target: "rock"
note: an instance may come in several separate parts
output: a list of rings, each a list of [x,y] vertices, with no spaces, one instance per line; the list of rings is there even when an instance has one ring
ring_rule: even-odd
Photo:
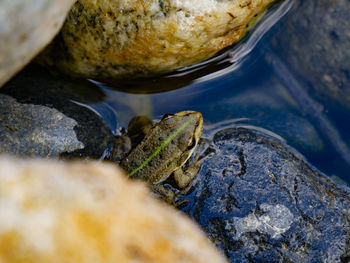
[[[313,168],[294,150],[271,137],[240,127],[233,127],[216,132],[211,142],[206,150],[207,156],[194,183],[187,193],[179,196],[177,201],[182,205],[182,210],[187,213],[200,224],[213,242],[222,249],[231,262],[348,262],[350,257],[349,235],[350,211],[350,189],[342,185],[337,185],[327,177]]]
[[[36,55],[54,38],[63,23],[67,13],[75,0],[58,0],[22,1],[4,0],[0,2],[0,87],[7,81],[25,65]]]
[[[94,162],[79,162],[69,163],[38,160],[21,160],[0,156],[0,261],[6,263],[25,262],[141,262],[218,262],[227,262],[214,248],[196,225],[183,215],[153,199],[141,184],[125,180],[121,172],[115,166]]]
[[[40,62],[54,66],[71,75],[107,80],[105,79],[147,77],[171,71],[200,62],[212,56],[220,50],[240,40],[257,20],[257,16],[265,11],[268,6],[276,0],[240,0],[236,1],[226,0],[221,1],[201,0],[189,1],[185,0],[169,1],[161,1],[155,0],[147,1],[141,0],[135,1],[123,0],[113,1],[109,3],[87,0],[78,0],[73,7],[56,42],[50,46],[40,60]]]
[[[90,104],[96,104],[104,99],[105,95],[98,87],[85,80],[72,80],[59,74],[54,75],[39,67],[29,66],[9,82],[0,90],[0,135],[0,153],[10,153],[18,156],[51,158],[60,157],[80,157],[99,158],[113,141],[114,137],[111,130],[93,108],[87,106]]]
[[[296,0],[292,12],[278,26],[278,31],[272,40],[273,47],[276,53],[280,55],[290,68],[294,72],[307,83],[312,85],[304,85],[309,88],[310,94],[314,94],[321,101],[328,104],[332,103],[337,106],[340,104],[348,110],[350,106],[350,23],[349,19],[350,7],[348,0],[333,0],[331,3],[327,0],[314,0],[308,1]]]
[[[23,104],[16,102],[16,100],[7,95],[0,94],[0,145],[0,153],[6,153],[18,156],[30,156],[55,157],[64,152],[72,152],[76,150],[84,148],[84,144],[77,139],[74,129],[77,124],[77,122],[58,111],[48,107],[30,104]]]

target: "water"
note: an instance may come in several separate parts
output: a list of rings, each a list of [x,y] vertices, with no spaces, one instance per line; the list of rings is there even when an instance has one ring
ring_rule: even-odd
[[[345,98],[325,94],[325,89],[318,88],[318,79],[327,79],[326,72],[332,71],[332,64],[327,68],[314,70],[316,75],[305,74],[305,70],[298,70],[298,63],[309,63],[311,68],[315,65],[312,60],[303,60],[302,56],[291,57],[285,49],[293,48],[293,38],[288,31],[288,25],[297,28],[300,19],[296,21],[295,15],[301,13],[302,2],[285,1],[273,8],[260,24],[239,44],[226,50],[211,60],[157,79],[108,84],[93,82],[102,88],[107,95],[107,99],[100,103],[91,105],[105,120],[116,134],[121,127],[126,127],[130,119],[136,115],[146,115],[158,120],[165,113],[186,110],[196,110],[202,112],[206,127],[222,121],[239,119],[239,123],[280,136],[280,138],[303,154],[313,166],[330,176],[335,175],[350,184],[350,111]],[[300,50],[310,49],[319,43],[308,43],[304,46],[300,46]],[[278,45],[290,37],[290,46]],[[346,90],[349,83],[343,82],[341,88]],[[300,34],[311,34],[301,30]],[[301,59],[296,64],[295,59]],[[293,3],[296,8],[291,8]],[[311,21],[308,17],[305,21]]]

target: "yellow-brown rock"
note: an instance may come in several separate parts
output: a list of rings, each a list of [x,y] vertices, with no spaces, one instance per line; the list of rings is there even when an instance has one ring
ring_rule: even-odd
[[[0,263],[39,262],[61,263],[72,262],[87,263],[162,262],[211,262],[227,262],[211,245],[202,232],[187,218],[152,198],[141,183],[127,181],[122,173],[114,166],[108,164],[81,162],[68,163],[37,160],[22,160],[1,156],[0,161]]]
[[[35,0],[16,1],[12,0],[2,0],[0,3],[0,87],[24,66],[48,44],[58,32],[62,25],[65,19],[67,14],[75,0],[43,0],[39,1]]]
[[[67,73],[78,76],[101,79],[148,77],[158,74],[169,72],[185,66],[191,65],[211,57],[220,50],[238,41],[245,35],[249,22],[258,14],[262,13],[274,0],[140,0],[118,0],[112,1],[78,0],[72,9],[64,25],[60,36],[41,59],[41,62],[55,66]]]

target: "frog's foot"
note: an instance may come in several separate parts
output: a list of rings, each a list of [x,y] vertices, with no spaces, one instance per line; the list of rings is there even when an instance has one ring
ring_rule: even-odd
[[[167,184],[157,184],[155,185],[151,185],[150,188],[155,196],[157,198],[164,201],[169,204],[173,205],[174,203],[175,198],[177,194],[178,190]]]

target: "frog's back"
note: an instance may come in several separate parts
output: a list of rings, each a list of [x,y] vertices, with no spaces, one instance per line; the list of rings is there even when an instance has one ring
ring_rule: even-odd
[[[200,113],[189,111],[185,111],[165,118],[153,127],[144,139],[127,157],[122,160],[121,165],[127,172],[129,177],[143,180],[152,183],[158,183],[164,180],[174,171],[182,166],[190,156],[199,139],[202,128],[202,117]]]

